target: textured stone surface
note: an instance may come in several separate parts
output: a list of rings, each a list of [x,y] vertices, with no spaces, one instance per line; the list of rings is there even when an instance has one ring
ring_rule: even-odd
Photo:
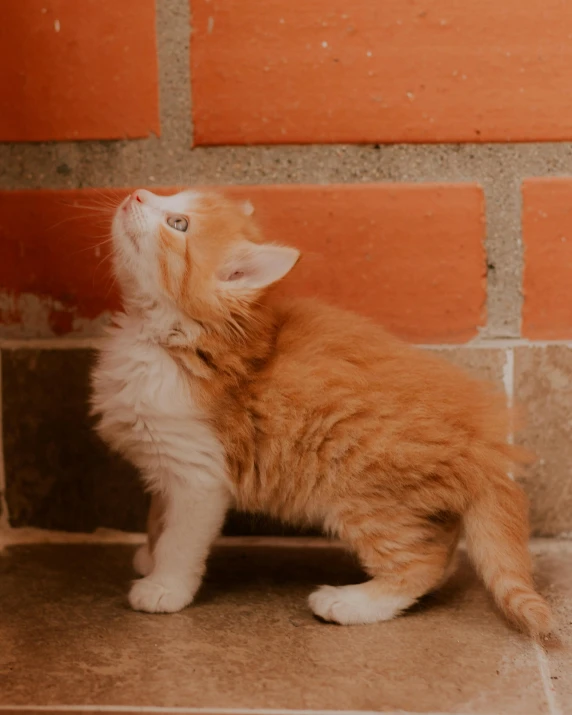
[[[0,556],[0,610],[12,616],[2,621],[2,648],[0,652],[0,705],[164,706],[168,707],[329,709],[518,715],[549,714],[534,644],[506,626],[466,563],[445,588],[398,620],[369,626],[342,627],[320,623],[312,617],[304,601],[315,584],[356,582],[363,576],[338,548],[250,547],[244,545],[217,548],[210,561],[207,579],[195,605],[176,615],[152,616],[129,611],[124,597],[131,577],[131,548],[116,546],[10,546]],[[557,556],[561,570],[571,570],[568,553]],[[539,574],[550,594],[550,582]]]
[[[88,350],[3,351],[2,360],[5,464],[9,515],[13,526],[29,526],[76,531],[89,531],[101,526],[132,530],[142,529],[145,522],[145,502],[135,471],[118,457],[110,454],[92,430],[93,420],[88,416],[89,372],[94,355]]]
[[[515,398],[525,408],[526,426],[518,440],[537,454],[537,462],[527,471],[524,482],[531,501],[531,515],[533,531],[538,534],[553,535],[572,531],[572,347],[554,346],[536,347],[528,346],[515,348]]]
[[[565,551],[554,541],[545,544],[536,549],[536,567],[539,584],[548,594],[557,622],[562,647],[549,650],[546,656],[550,671],[548,675],[556,706],[561,709],[552,711],[564,715],[572,715],[572,542],[569,542]]]
[[[501,392],[505,390],[504,378],[507,367],[507,358],[506,349],[498,348],[460,348],[431,348],[431,350],[456,366],[460,367],[479,379],[494,383]]]

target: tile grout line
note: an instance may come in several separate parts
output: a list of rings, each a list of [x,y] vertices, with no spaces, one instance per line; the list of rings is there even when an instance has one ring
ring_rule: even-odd
[[[508,409],[511,410],[514,406],[514,349],[510,347],[505,349],[505,361],[502,372],[502,379],[506,396]],[[514,424],[511,416],[509,427],[509,433],[507,439],[510,444],[514,444]]]
[[[548,707],[548,715],[563,715],[563,712],[558,702],[552,683],[550,673],[550,665],[547,654],[540,643],[534,643],[538,667],[541,680]]]
[[[192,146],[192,95],[190,53],[191,21],[191,10],[188,0],[175,0],[171,4],[157,2],[155,17],[159,116],[160,114],[160,134],[151,142],[158,143],[164,153],[176,152],[182,144],[186,146]],[[176,82],[179,93],[177,102],[168,101],[173,91],[172,82]]]
[[[486,176],[480,183],[484,204],[483,208],[484,228],[485,233],[483,242],[485,267],[485,323],[478,328],[479,335],[486,339],[497,337],[516,337],[521,335],[520,324],[520,315],[522,311],[522,279],[524,262],[521,235],[521,222],[516,216],[520,214],[519,195],[516,185],[520,183],[518,172],[507,175],[502,172],[494,172],[492,176]],[[506,244],[510,244],[513,249],[509,260],[505,254]]]
[[[4,455],[3,424],[3,394],[2,371],[2,353],[0,349],[0,532],[5,532],[10,530],[10,525],[7,500],[6,499],[6,475]]]

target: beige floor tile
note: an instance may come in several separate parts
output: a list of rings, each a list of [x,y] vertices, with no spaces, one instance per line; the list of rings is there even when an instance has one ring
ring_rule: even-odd
[[[506,350],[502,349],[494,348],[455,347],[453,348],[430,348],[431,350],[450,362],[466,370],[475,377],[495,383],[500,390],[504,390],[503,378],[507,359]]]
[[[552,689],[555,705],[555,712],[559,715],[572,715],[572,542],[556,542],[545,540],[536,549],[536,567],[538,584],[549,599],[554,609],[559,635],[562,642],[561,647],[547,649],[546,658],[549,671],[546,675],[546,686]]]
[[[335,548],[218,547],[212,559],[207,582],[196,605],[175,616],[150,616],[129,611],[125,602],[125,591],[131,576],[129,546],[39,546],[9,547],[0,557],[0,704],[173,706],[219,708],[291,708],[535,715],[549,712],[533,647],[527,639],[510,630],[496,612],[472,572],[465,564],[447,587],[406,616],[389,623],[357,627],[341,627],[318,622],[309,614],[304,601],[314,584],[354,582],[361,576],[349,558]]]

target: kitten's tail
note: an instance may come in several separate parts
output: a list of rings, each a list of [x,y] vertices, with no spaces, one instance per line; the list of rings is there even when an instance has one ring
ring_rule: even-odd
[[[526,494],[500,469],[488,482],[464,515],[464,523],[468,551],[482,579],[493,595],[498,605],[510,621],[535,638],[548,635],[552,632],[553,624],[550,607],[534,589],[531,559],[528,547],[528,503]]]

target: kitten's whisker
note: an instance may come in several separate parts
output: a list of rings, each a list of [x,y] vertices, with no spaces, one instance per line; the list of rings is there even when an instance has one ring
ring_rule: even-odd
[[[73,252],[69,255],[75,256],[88,251],[93,251],[112,242],[112,238],[108,238],[96,244],[86,246]]]
[[[59,221],[54,224],[50,225],[47,229],[47,231],[51,231],[63,225],[73,221],[84,221],[87,219],[91,225],[101,226],[105,226],[106,228],[111,227],[111,220],[106,217],[102,217],[99,219],[91,217],[87,217],[84,215],[79,214],[77,215],[73,215],[67,216],[63,218]]]
[[[105,300],[107,300],[116,283],[116,279],[115,275],[111,272],[110,278],[110,282],[109,286],[105,295]]]
[[[91,187],[90,191],[95,193],[101,198],[107,201],[114,200],[121,201],[132,190],[128,187]]]
[[[97,197],[90,200],[84,196],[83,199],[88,199],[90,203],[80,203],[79,199],[71,200],[65,200],[61,199],[57,202],[61,205],[73,208],[80,208],[89,210],[101,208],[116,208],[121,201],[118,199],[117,201],[109,197]]]

